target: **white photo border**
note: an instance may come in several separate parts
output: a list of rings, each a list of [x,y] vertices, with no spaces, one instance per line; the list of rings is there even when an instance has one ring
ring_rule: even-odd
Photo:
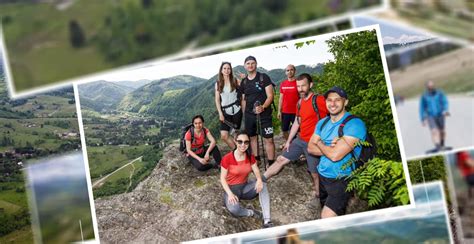
[[[335,217],[339,219],[350,218],[357,216],[368,215],[375,213],[387,211],[398,211],[402,209],[407,209],[416,208],[415,204],[411,180],[410,180],[407,162],[401,136],[401,133],[395,108],[395,103],[390,81],[390,78],[386,61],[379,25],[372,25],[363,27],[356,28],[314,36],[297,39],[254,47],[202,57],[196,58],[197,59],[205,58],[218,55],[223,55],[235,52],[244,52],[249,53],[253,50],[258,49],[276,47],[286,45],[292,45],[295,43],[315,40],[326,40],[332,37],[363,31],[375,30],[377,35],[378,42],[381,60],[383,67],[387,90],[389,96],[397,137],[405,175],[405,180],[407,185],[410,202],[409,204],[402,206],[391,207],[383,209],[368,211]],[[85,153],[85,164],[89,166],[86,147],[84,130],[82,120],[82,116],[79,97],[78,85],[80,85],[93,82],[98,80],[90,80],[85,82],[78,82],[74,83],[74,87],[76,98],[76,102],[78,117],[81,120],[79,124],[81,135],[81,140],[83,147],[83,153]],[[237,237],[242,234],[253,234],[268,230],[261,230],[255,230],[210,238],[213,240],[226,240],[233,237]],[[281,230],[292,227],[296,227],[302,225],[309,225],[317,221],[331,221],[331,219],[326,219],[324,220],[317,220],[273,227]],[[92,194],[91,180],[89,174],[88,184],[89,190],[89,194]],[[93,218],[95,229],[98,225],[96,216]],[[187,60],[182,60],[171,63],[177,63]],[[107,80],[107,77],[101,77],[101,79]],[[158,66],[157,62],[152,66]],[[166,62],[159,62],[159,64],[163,64]],[[94,206],[92,202],[90,206]],[[150,66],[145,66],[144,69]],[[99,236],[97,232],[97,237]]]

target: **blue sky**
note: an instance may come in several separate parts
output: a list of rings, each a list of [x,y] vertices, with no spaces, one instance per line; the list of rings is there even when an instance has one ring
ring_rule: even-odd
[[[36,184],[40,183],[44,183],[55,184],[55,181],[59,180],[63,180],[64,178],[77,179],[82,179],[86,180],[86,175],[83,156],[81,151],[59,156],[48,157],[37,161],[29,162],[26,168],[28,176],[28,182]]]
[[[428,39],[433,37],[429,34],[425,33],[421,31],[415,30],[408,27],[397,25],[388,22],[388,21],[377,19],[372,17],[360,16],[355,16],[354,19],[354,27],[360,27],[378,24],[380,25],[381,34],[383,39],[383,44],[400,43],[405,43],[414,41],[418,41]]]

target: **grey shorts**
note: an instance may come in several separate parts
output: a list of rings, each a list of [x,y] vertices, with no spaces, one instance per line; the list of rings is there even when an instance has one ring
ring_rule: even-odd
[[[289,149],[289,151],[283,150],[283,152],[282,156],[292,161],[299,159],[299,158],[303,153],[307,159],[307,163],[308,169],[311,173],[316,173],[317,171],[317,167],[319,163],[320,157],[314,156],[308,153],[308,143],[302,140],[298,137],[296,137],[291,143]]]
[[[430,130],[431,129],[435,129],[435,128],[439,129],[444,130],[445,126],[445,119],[444,115],[439,115],[441,116],[428,116],[427,118]]]

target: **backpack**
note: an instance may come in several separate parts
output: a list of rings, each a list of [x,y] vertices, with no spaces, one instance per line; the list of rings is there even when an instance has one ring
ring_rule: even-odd
[[[367,131],[366,136],[366,140],[364,141],[370,144],[370,146],[366,146],[364,145],[363,144],[362,149],[358,159],[354,154],[354,150],[351,151],[352,157],[356,160],[353,165],[355,165],[355,169],[353,166],[353,170],[357,169],[362,166],[371,159],[372,159],[376,156],[377,152],[377,148],[375,139],[370,132]],[[339,126],[338,131],[338,137],[340,138],[344,136],[343,129],[344,127],[351,119],[358,118],[357,116],[353,115],[348,115],[342,122]],[[330,117],[328,117],[323,123],[321,126],[321,130],[327,123],[330,119]]]
[[[194,136],[194,127],[192,123],[190,123],[183,127],[182,126],[180,141],[179,151],[185,153],[186,151],[186,141],[185,136],[188,130],[191,134],[191,144],[193,144],[195,139]],[[204,128],[203,127],[204,136],[205,140],[207,136],[207,130]]]
[[[321,95],[317,94],[314,94],[312,97],[312,103],[313,109],[315,112],[318,118],[318,122],[321,118],[320,117],[319,110],[317,104],[317,97]],[[298,100],[297,107],[297,113],[299,116],[300,112],[300,108],[302,99],[301,98]],[[300,123],[300,118],[298,115],[298,123]],[[325,117],[328,115],[324,116]]]
[[[265,93],[266,96],[265,90],[265,87],[261,87],[261,83],[262,84],[264,79],[263,77],[263,73],[260,73],[259,71],[259,82],[258,84],[260,87],[261,92]],[[271,84],[273,88],[274,95],[275,97],[276,91],[276,84],[270,79]],[[274,101],[276,99],[273,99],[271,105],[274,111],[275,110],[276,112],[276,107]],[[246,82],[248,79],[246,76],[242,81],[244,87],[246,84]]]
[[[234,114],[235,112],[233,106],[236,105],[239,107],[241,106],[241,101],[242,95],[239,88],[237,87],[236,86],[237,98],[233,103],[223,106],[222,105],[222,92],[219,92],[219,93],[221,104],[220,106],[223,113],[225,113],[225,109],[232,107],[232,110]],[[218,81],[216,81],[216,86],[218,86]]]

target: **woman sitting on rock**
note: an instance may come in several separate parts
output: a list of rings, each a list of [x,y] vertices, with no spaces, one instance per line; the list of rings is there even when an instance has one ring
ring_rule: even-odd
[[[216,141],[209,130],[204,127],[204,119],[202,115],[195,115],[192,120],[193,126],[187,131],[185,135],[186,145],[186,150],[188,155],[188,159],[197,170],[201,171],[205,171],[210,169],[214,167],[217,168],[219,167],[221,160],[221,154],[219,150],[216,145]],[[215,161],[215,165],[210,164],[210,157],[211,153]],[[206,137],[210,143],[209,145],[205,145]]]
[[[249,147],[250,141],[249,137],[246,133],[238,132],[234,141],[237,146],[235,150],[225,155],[222,160],[220,180],[225,192],[224,198],[227,209],[235,216],[239,217],[244,216],[252,216],[258,218],[263,218],[263,228],[273,227],[270,217],[270,203],[269,194],[266,185],[263,181],[258,168],[255,158],[252,154]],[[258,196],[263,213],[250,207],[248,208],[243,208],[239,202],[241,200],[250,200],[255,198]],[[248,181],[248,176],[252,170],[257,179]]]

